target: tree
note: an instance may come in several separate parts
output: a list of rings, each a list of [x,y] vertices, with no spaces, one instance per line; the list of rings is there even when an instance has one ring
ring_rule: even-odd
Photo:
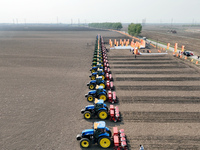
[[[128,33],[133,36],[136,36],[140,34],[142,29],[142,25],[141,24],[137,24],[131,23],[128,27]]]
[[[116,23],[110,23],[104,22],[106,23],[92,23],[88,24],[89,27],[102,28],[107,29],[111,29],[120,30],[122,28],[122,24],[120,22]]]

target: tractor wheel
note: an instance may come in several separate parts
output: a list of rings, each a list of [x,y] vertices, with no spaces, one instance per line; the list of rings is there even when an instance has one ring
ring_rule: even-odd
[[[103,120],[107,119],[108,115],[108,112],[104,111],[106,110],[102,110],[98,112],[98,117]]]
[[[98,145],[103,148],[109,148],[111,145],[111,141],[110,137],[100,137],[98,141]]]
[[[87,98],[88,101],[90,102],[94,101],[94,97],[92,95],[88,95]]]
[[[104,87],[102,88],[105,88],[105,84],[103,83],[102,83],[99,85]]]
[[[86,138],[82,138],[84,139],[81,139],[80,144],[81,147],[84,148],[88,148],[90,145],[90,140]]]
[[[103,74],[102,76],[102,80],[105,80],[105,76]]]
[[[91,90],[95,89],[95,85],[94,84],[90,84],[89,87],[90,91]]]
[[[101,94],[100,96],[99,94],[99,99],[101,99],[105,101],[106,101],[107,97],[106,99],[106,95]]]
[[[94,76],[95,75],[91,76],[91,80],[95,80],[97,78]]]
[[[89,111],[85,111],[84,114],[84,118],[86,119],[90,119],[91,117],[91,112]]]
[[[95,71],[95,69],[93,69],[92,68],[91,73],[94,73]]]

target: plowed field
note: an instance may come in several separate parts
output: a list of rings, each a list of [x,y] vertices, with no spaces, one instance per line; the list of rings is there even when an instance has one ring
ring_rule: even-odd
[[[80,111],[81,109],[90,104],[83,95],[89,91],[86,85],[89,81],[90,70],[96,35],[99,33],[105,38],[105,43],[110,38],[124,38],[124,36],[114,32],[106,31],[89,31],[82,29],[69,29],[66,31],[0,31],[0,103],[0,149],[5,150],[44,150],[48,149],[55,150],[80,150],[79,142],[76,139],[76,135],[85,129],[91,128],[93,123],[97,119],[86,121]],[[107,126],[112,129],[113,125],[119,128],[124,128],[127,135],[130,150],[139,149],[139,144],[143,144],[146,149],[153,150],[185,149],[196,150],[200,148],[200,87],[200,79],[199,70],[180,61],[170,55],[162,56],[139,56],[135,59],[129,50],[110,50],[108,57],[114,79],[114,83],[117,95],[119,99],[119,106],[123,119],[121,123],[114,123],[107,120]],[[89,149],[100,149],[98,146],[94,145]]]

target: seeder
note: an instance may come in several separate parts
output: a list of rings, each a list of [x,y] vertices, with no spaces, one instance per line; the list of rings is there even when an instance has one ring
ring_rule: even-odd
[[[87,129],[82,131],[82,133],[77,135],[76,139],[79,141],[80,141],[80,147],[83,148],[88,148],[93,144],[97,143],[101,148],[109,148],[112,144],[112,142],[114,146],[114,150],[128,150],[127,142],[126,137],[124,131],[124,129],[120,129],[119,132],[117,127],[113,127],[113,136],[112,134],[108,127],[106,127],[106,123],[104,121],[100,121],[98,122],[94,122],[93,129]]]

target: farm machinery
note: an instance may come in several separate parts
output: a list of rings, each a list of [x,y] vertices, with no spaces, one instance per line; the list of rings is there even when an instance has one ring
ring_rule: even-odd
[[[113,143],[114,145],[114,150],[127,150],[126,135],[125,137],[124,129],[122,129],[118,131],[118,129],[117,127],[113,127],[113,135],[108,127],[106,127],[106,123],[104,121],[100,121],[98,122],[94,122],[93,128],[91,129],[86,129],[82,131],[82,133],[77,135],[76,139],[79,141],[80,141],[80,147],[83,148],[87,148],[91,146],[91,144],[95,144],[96,143],[102,148],[109,148]]]
[[[99,69],[103,69],[103,65],[102,64],[97,62],[97,65],[92,67],[90,70],[92,74],[93,73],[95,72]]]
[[[98,68],[96,72],[93,73],[89,76],[91,80],[95,80],[97,75],[100,76],[102,76],[103,81],[105,78],[105,74],[103,70],[104,69],[100,69]]]
[[[108,80],[107,81],[103,80],[103,76],[98,76],[97,74],[96,80],[91,80],[88,84],[87,82],[87,86],[88,86],[90,90],[94,90],[96,86],[96,85],[103,86],[104,89],[109,90],[113,90],[114,88],[113,82]]]
[[[110,105],[110,107],[109,111],[107,106],[104,102],[104,100],[100,100],[96,99],[95,98],[94,105],[89,105],[85,107],[85,108],[81,110],[81,112],[84,116],[85,119],[91,119],[91,118],[96,116],[100,119],[104,120],[108,118],[109,116],[109,120],[114,122],[121,121],[121,117],[120,115],[119,108],[117,106],[115,107],[112,105]]]
[[[93,73],[89,76],[91,79],[91,80],[95,80],[96,76],[96,75],[103,76],[103,81],[106,76],[106,80],[113,80],[112,74],[110,72],[110,68],[108,67],[104,67],[104,71],[103,72],[103,67],[99,66],[102,64],[98,64],[98,66],[92,67],[93,68],[89,70]]]
[[[111,103],[116,103],[117,101],[116,93],[114,90],[113,92],[110,90],[108,90],[108,92],[102,87],[104,86],[98,86],[97,84],[96,89],[97,90],[92,90],[87,93],[89,94],[85,94],[85,96],[89,102],[93,102],[95,98],[101,99],[105,101],[107,100]]]

